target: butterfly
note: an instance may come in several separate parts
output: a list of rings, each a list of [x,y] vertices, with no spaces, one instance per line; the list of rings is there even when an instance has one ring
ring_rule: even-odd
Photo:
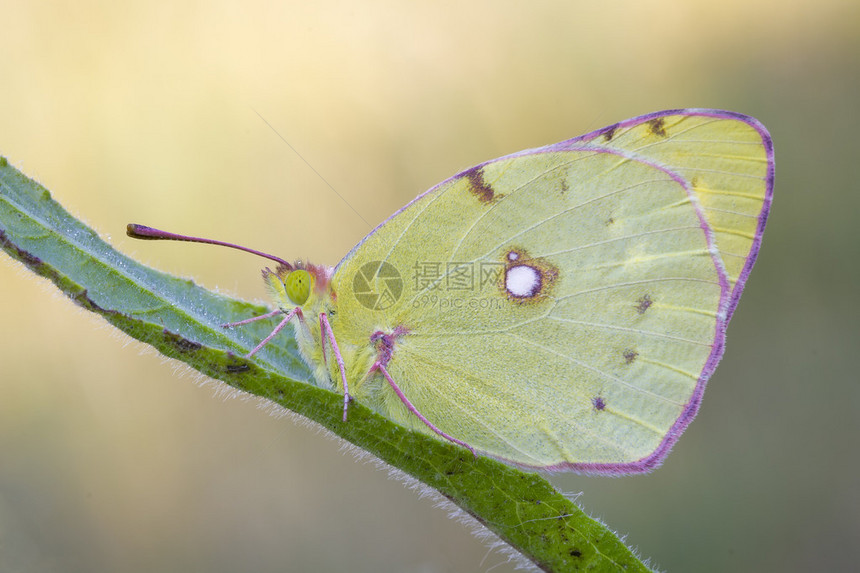
[[[229,243],[174,234],[129,224],[128,235],[139,238],[177,239],[231,246],[275,260],[279,266],[262,272],[277,307],[272,313],[225,325],[231,327],[280,316],[280,323],[248,356],[272,341],[287,324],[293,324],[300,352],[320,386],[344,394],[343,418],[346,423],[349,402],[356,400],[404,427],[459,444],[474,453],[526,468],[617,474],[643,472],[657,467],[698,411],[706,383],[723,355],[726,329],[758,254],[772,198],[774,179],[773,143],[765,127],[754,118],[721,110],[687,109],[658,112],[630,119],[567,141],[498,158],[463,171],[415,198],[372,231],[335,268],[283,259]]]

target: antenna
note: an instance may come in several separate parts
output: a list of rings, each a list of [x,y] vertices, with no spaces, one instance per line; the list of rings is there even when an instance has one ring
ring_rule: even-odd
[[[144,240],[167,240],[182,241],[217,245],[235,249],[257,255],[274,261],[290,269],[295,268],[292,264],[279,257],[249,248],[226,242],[210,239],[181,235],[168,232],[138,224],[128,224],[126,232],[129,237]]]

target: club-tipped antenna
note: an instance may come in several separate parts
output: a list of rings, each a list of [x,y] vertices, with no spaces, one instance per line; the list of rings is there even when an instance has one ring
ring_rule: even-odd
[[[288,268],[292,269],[293,265],[287,261],[279,257],[243,246],[217,240],[176,234],[142,225],[138,224],[128,224],[126,233],[130,237],[145,240],[167,240],[182,241],[217,245],[235,249],[257,255],[274,261]]]

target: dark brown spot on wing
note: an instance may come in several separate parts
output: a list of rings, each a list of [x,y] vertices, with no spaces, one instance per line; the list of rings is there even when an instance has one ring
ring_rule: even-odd
[[[628,349],[624,351],[623,356],[627,365],[631,364],[635,361],[639,354],[636,350]]]
[[[494,188],[485,182],[484,177],[483,168],[477,167],[467,171],[465,175],[469,182],[470,190],[483,203],[493,203],[496,198]]]
[[[637,301],[636,311],[640,314],[644,314],[653,303],[653,301],[648,294],[646,294]]]
[[[667,134],[665,130],[665,120],[662,118],[656,118],[648,121],[649,128],[652,134],[662,137],[667,137]]]
[[[614,125],[606,127],[601,134],[602,138],[607,142],[612,140],[618,127],[618,124],[614,124]]]

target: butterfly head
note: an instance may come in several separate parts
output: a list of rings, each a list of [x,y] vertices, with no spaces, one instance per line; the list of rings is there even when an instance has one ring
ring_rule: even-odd
[[[263,269],[262,273],[264,281],[273,297],[281,308],[305,307],[313,304],[322,297],[326,295],[330,284],[331,268],[298,261],[294,264],[281,264],[273,271],[268,268]]]

